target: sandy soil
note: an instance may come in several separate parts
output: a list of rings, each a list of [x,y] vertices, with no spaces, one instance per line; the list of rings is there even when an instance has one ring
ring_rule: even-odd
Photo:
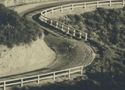
[[[5,46],[0,46],[0,76],[16,74],[27,72],[43,68],[45,68],[52,63],[55,58],[55,53],[48,47],[44,41],[45,40],[39,39],[35,41],[30,45],[24,45],[16,46],[11,49],[10,49]]]

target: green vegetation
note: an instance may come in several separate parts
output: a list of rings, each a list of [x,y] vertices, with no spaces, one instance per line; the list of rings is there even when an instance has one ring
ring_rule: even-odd
[[[0,44],[5,45],[9,47],[13,47],[15,45],[25,44],[25,43],[29,44],[32,40],[36,40],[38,36],[39,37],[41,36],[41,32],[39,28],[36,28],[38,27],[34,24],[30,22],[29,22],[23,18],[22,18],[15,12],[11,10],[10,10],[1,4],[0,7]]]

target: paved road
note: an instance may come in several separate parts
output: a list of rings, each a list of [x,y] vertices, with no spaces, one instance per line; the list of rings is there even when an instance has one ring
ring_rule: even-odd
[[[19,78],[32,75],[43,73],[45,73],[57,70],[64,69],[71,67],[73,67],[79,65],[79,62],[82,63],[79,61],[80,62],[77,61],[73,61],[76,63],[72,63],[72,65],[67,65],[69,66],[64,65],[66,66],[62,65],[63,66],[59,65],[61,66],[57,65],[51,66],[51,67],[46,69],[40,70],[35,71],[19,75],[4,77],[5,78],[0,78],[1,81],[6,80],[14,78]],[[33,20],[32,17],[33,16],[40,12],[41,12],[41,10],[51,7],[56,6],[61,4],[72,3],[70,2],[63,2],[59,3],[60,2],[51,4],[43,5],[41,7],[37,7],[33,9],[28,10],[30,11],[25,12],[25,14],[24,14],[26,18],[27,19],[33,22],[38,24],[39,27],[45,30],[48,30],[49,32],[49,28],[41,26],[41,25]],[[74,42],[79,42],[81,46],[85,46],[82,48],[84,49],[84,47],[86,47],[90,50],[88,51],[92,53],[89,53],[89,55],[85,55],[86,60],[85,59],[83,63],[86,64],[87,63],[88,65],[88,61],[85,61],[88,60],[89,57],[91,61],[92,60],[94,59],[93,54],[93,52],[90,47],[88,47],[85,43],[77,41]],[[59,34],[56,35],[63,37],[64,39],[64,37]],[[75,2],[77,1],[72,1]],[[53,31],[52,33],[54,33]],[[70,40],[69,38],[68,40]],[[70,64],[70,62],[68,63]],[[35,10],[37,11],[34,11]],[[31,12],[32,11],[34,12]]]

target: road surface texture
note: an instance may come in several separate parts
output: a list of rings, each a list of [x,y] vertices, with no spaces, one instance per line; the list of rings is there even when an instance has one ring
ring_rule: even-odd
[[[60,2],[54,3],[56,2],[49,4],[44,4],[40,6],[39,5],[29,9],[28,10],[24,10],[24,12],[21,11],[21,13],[19,12],[21,16],[23,16],[28,20],[33,22],[37,24],[41,29],[41,30],[45,31],[44,30],[50,31],[50,33],[55,34],[61,39],[66,40],[64,41],[68,41],[72,43],[73,43],[73,47],[75,47],[79,50],[76,51],[78,51],[74,59],[71,60],[73,61],[60,61],[65,57],[60,57],[59,53],[58,55],[57,53],[57,59],[56,57],[55,63],[54,63],[47,68],[42,70],[39,70],[23,74],[10,76],[6,77],[4,77],[0,79],[1,81],[10,79],[15,78],[19,78],[27,76],[35,75],[37,74],[50,72],[58,70],[61,70],[77,66],[82,65],[88,64],[90,62],[88,61],[94,60],[95,56],[93,50],[87,45],[82,41],[78,41],[73,39],[71,39],[62,35],[61,33],[51,32],[52,30],[51,31],[49,27],[45,27],[38,23],[39,22],[34,21],[34,19],[32,17],[37,14],[41,12],[42,10],[47,8],[52,7],[59,5],[75,2],[79,2],[77,1],[69,1],[67,2]],[[56,41],[56,38],[55,39]]]

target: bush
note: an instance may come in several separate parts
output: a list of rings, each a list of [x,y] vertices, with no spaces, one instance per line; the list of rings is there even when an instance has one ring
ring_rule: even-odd
[[[94,11],[85,13],[78,16],[79,15],[68,15],[66,19],[65,17],[65,20],[70,20],[64,22],[73,22],[69,24],[74,27],[78,27],[79,27],[81,31],[83,30],[85,31],[84,27],[85,28],[86,26],[86,31],[88,32],[89,40],[88,44],[90,44],[95,50],[98,55],[98,56],[91,65],[92,66],[87,67],[86,72],[87,70],[88,80],[90,79],[94,80],[98,82],[99,80],[99,84],[102,85],[101,88],[104,86],[104,87],[108,87],[108,81],[112,81],[110,83],[110,88],[114,88],[116,86],[114,85],[121,86],[120,88],[121,89],[125,87],[121,85],[124,85],[125,83],[125,61],[125,21],[125,6],[124,8],[116,9],[110,9],[98,8]],[[91,78],[89,75],[90,74],[95,74],[96,77]],[[100,77],[97,76],[99,75]],[[115,89],[110,89],[113,90]],[[74,28],[76,29],[78,28]],[[63,19],[62,20],[63,22]],[[112,80],[109,80],[110,79]]]
[[[0,5],[0,44],[7,45],[9,47],[13,47],[14,45],[27,44],[28,44],[34,40],[37,40],[35,39],[43,34],[40,33],[42,33],[39,28],[36,28],[38,27],[34,24],[30,22],[19,16],[16,12],[11,10],[7,8],[3,5]]]

